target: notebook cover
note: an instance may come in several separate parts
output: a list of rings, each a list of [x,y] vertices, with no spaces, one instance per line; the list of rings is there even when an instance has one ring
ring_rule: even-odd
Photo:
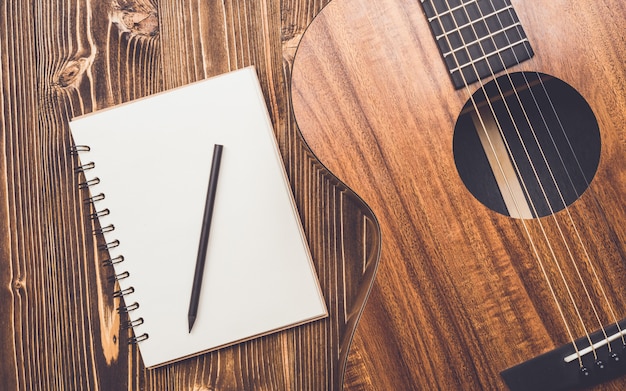
[[[109,249],[111,259],[123,254],[124,261],[114,266],[116,275],[128,277],[119,280],[120,289],[135,288],[124,298],[126,306],[139,305],[128,314],[131,320],[143,319],[144,323],[133,328],[136,338],[147,333],[148,338],[138,343],[145,367],[154,367],[328,316],[326,308],[255,70],[249,67],[78,118],[69,124],[76,145],[89,145],[90,151],[78,153],[82,165],[93,161],[96,166],[85,171],[86,179],[99,178],[99,183],[89,187],[90,196],[105,194],[105,199],[93,203],[94,211],[109,210],[109,214],[99,217],[100,226],[114,225],[114,231],[103,233],[106,243],[119,242],[119,246]],[[224,145],[198,312],[193,331],[188,330],[187,315],[214,144]]]

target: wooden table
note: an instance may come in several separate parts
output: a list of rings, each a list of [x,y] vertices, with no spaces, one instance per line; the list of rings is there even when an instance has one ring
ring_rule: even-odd
[[[373,277],[380,247],[376,221],[365,205],[318,162],[300,139],[291,114],[288,84],[292,57],[303,31],[328,0],[164,0],[52,1],[2,1],[0,7],[0,76],[1,94],[0,170],[0,388],[4,390],[188,390],[314,390],[341,389],[343,383],[358,389],[364,380],[345,367],[352,336]],[[93,235],[77,189],[79,175],[74,170],[76,159],[67,152],[72,143],[67,122],[73,117],[249,65],[256,65],[330,312],[328,319],[154,370],[144,369],[137,347],[128,344],[130,333],[119,325],[126,319],[117,312],[120,302],[111,296],[115,288],[108,280],[111,271],[98,264],[97,246],[103,239]]]

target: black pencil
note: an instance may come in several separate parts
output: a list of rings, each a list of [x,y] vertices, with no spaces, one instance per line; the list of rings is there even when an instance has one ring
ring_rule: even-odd
[[[207,250],[210,229],[216,192],[223,145],[215,144],[207,194],[204,213],[198,252],[188,313],[189,333],[191,331],[196,318],[203,276],[203,273]]]

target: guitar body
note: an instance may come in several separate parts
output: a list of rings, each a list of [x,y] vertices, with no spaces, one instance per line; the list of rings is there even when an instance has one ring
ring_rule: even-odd
[[[471,192],[458,171],[454,136],[456,123],[471,94],[481,87],[480,81],[458,90],[453,85],[419,0],[333,0],[315,19],[304,35],[295,56],[292,78],[292,95],[295,117],[303,137],[323,164],[364,199],[377,217],[382,236],[381,258],[372,290],[354,337],[360,342],[359,357],[349,356],[370,390],[496,390],[507,389],[500,372],[559,347],[626,316],[626,24],[626,3],[621,0],[557,0],[539,3],[526,0],[511,0],[535,54],[531,59],[509,68],[509,72],[536,71],[559,78],[580,93],[595,116],[601,143],[596,171],[585,192],[567,207],[539,218],[514,218],[489,208]],[[626,376],[596,386],[603,390],[626,390]]]

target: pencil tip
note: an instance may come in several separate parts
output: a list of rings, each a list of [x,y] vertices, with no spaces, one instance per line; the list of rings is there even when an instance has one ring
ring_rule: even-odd
[[[189,325],[189,334],[191,331],[196,317],[192,315],[189,315],[188,319]]]

